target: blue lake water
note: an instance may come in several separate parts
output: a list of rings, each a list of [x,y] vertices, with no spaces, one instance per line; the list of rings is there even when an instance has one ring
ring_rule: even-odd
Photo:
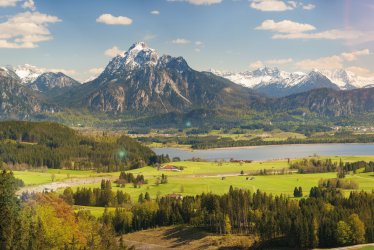
[[[298,158],[316,155],[323,156],[351,156],[356,155],[360,156],[370,155],[374,155],[374,144],[306,144],[301,145],[286,145],[264,146],[241,148],[207,149],[209,150],[194,150],[192,151],[175,148],[154,148],[153,150],[158,154],[167,154],[171,157],[180,157],[183,161],[194,157],[212,161],[215,160],[228,160],[232,158],[236,160],[257,160],[255,161],[267,160],[291,158]]]

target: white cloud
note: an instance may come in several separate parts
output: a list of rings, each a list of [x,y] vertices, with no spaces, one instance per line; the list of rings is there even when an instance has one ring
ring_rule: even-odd
[[[120,49],[116,46],[115,46],[111,48],[106,50],[104,53],[105,56],[112,58],[119,55],[124,53],[124,51]]]
[[[195,5],[209,5],[218,4],[222,2],[224,0],[166,0],[169,2],[185,2]]]
[[[155,15],[160,15],[160,11],[156,10],[154,10],[150,12],[150,14]]]
[[[38,12],[23,12],[10,17],[6,22],[0,23],[0,48],[33,48],[38,47],[38,43],[43,41],[47,41],[53,39],[53,38],[47,26],[51,23],[56,23],[61,21],[58,17],[45,14]]]
[[[313,60],[313,59],[302,60],[302,61],[296,63],[297,67],[298,67],[303,70],[320,69],[325,69],[329,70],[330,69],[338,69],[343,67],[343,61],[341,57],[337,55],[329,57],[325,57]]]
[[[250,2],[250,7],[258,10],[268,12],[272,11],[275,12],[279,12],[283,11],[292,10],[295,8],[296,8],[297,3],[294,1],[290,1],[287,3],[281,0],[252,0],[251,4]]]
[[[26,9],[30,9],[30,10],[34,11],[36,10],[36,6],[35,5],[34,0],[27,0],[23,3],[22,7]]]
[[[261,61],[257,61],[252,63],[248,66],[251,68],[256,69],[263,67],[264,67],[264,63]]]
[[[374,34],[357,30],[349,29],[343,30],[335,29],[319,32],[310,32],[316,30],[316,27],[310,24],[304,23],[299,23],[289,20],[285,20],[277,22],[273,20],[265,20],[261,25],[255,28],[257,30],[266,30],[274,32],[272,36],[273,39],[303,39],[307,40],[312,39],[339,40],[345,40],[351,43],[357,42],[360,43],[368,42],[374,40]]]
[[[18,1],[19,0],[0,0],[0,7],[12,7],[16,6],[16,5]]]
[[[318,69],[338,69],[343,68],[345,62],[349,62],[357,60],[362,56],[369,55],[370,51],[368,49],[364,49],[362,50],[355,51],[349,52],[345,52],[338,55],[328,56],[330,57],[324,57],[316,59],[309,59],[300,61],[296,63],[296,66],[301,69],[305,70]]]
[[[172,40],[173,45],[174,44],[183,45],[191,43],[190,42],[190,41],[186,39],[182,38],[178,38],[174,40]]]
[[[131,25],[133,21],[129,17],[123,16],[114,16],[110,14],[104,14],[102,15],[96,19],[96,22],[101,23],[103,23],[109,25]]]
[[[204,43],[200,41],[196,41],[195,44],[197,46],[203,46],[204,44]]]
[[[291,34],[304,32],[313,30],[317,29],[315,27],[309,24],[299,23],[288,20],[284,20],[279,22],[275,22],[274,20],[265,20],[260,26],[256,27],[256,30],[269,30],[274,32],[287,33],[291,33]]]
[[[284,11],[293,10],[300,7],[305,10],[313,10],[316,6],[313,4],[304,4],[304,3],[292,0],[293,1],[277,0],[251,0],[250,7],[254,9],[266,12],[280,12]]]
[[[368,55],[370,55],[370,53],[369,49],[364,49],[362,50],[356,51],[348,53],[342,53],[341,56],[347,61],[353,61],[358,59],[358,57]]]
[[[305,4],[307,5],[303,5],[303,9],[306,10],[313,10],[316,6],[313,4]]]
[[[92,68],[87,71],[94,76],[98,76],[100,74],[104,71],[104,68],[101,67],[97,68]]]
[[[359,76],[368,77],[374,77],[374,72],[371,72],[369,69],[361,67],[352,66],[352,67],[345,68],[347,69],[347,70],[352,72]]]

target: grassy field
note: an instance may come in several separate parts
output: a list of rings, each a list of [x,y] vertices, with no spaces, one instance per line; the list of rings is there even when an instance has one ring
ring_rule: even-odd
[[[100,207],[84,206],[74,206],[74,211],[77,212],[84,210],[89,210],[94,217],[98,218],[102,216],[104,212],[105,208],[104,207]],[[109,213],[110,212],[115,210],[115,208],[108,208]]]
[[[273,175],[251,176],[250,174],[258,170],[265,169],[276,170],[288,168],[288,160],[280,160],[278,161],[254,162],[250,163],[212,162],[188,162],[190,161],[170,163],[174,165],[184,167],[183,171],[178,172],[160,171],[153,167],[146,167],[129,171],[136,175],[140,174],[144,175],[148,183],[138,188],[134,188],[132,184],[128,184],[124,187],[119,187],[113,183],[112,187],[113,191],[120,190],[130,194],[133,201],[137,201],[138,197],[142,193],[148,192],[153,199],[159,196],[176,193],[184,195],[195,195],[210,192],[218,194],[223,194],[227,192],[230,187],[248,189],[254,192],[259,189],[264,192],[276,195],[282,194],[288,196],[293,197],[293,191],[295,187],[302,187],[304,196],[308,195],[311,187],[317,186],[319,179],[336,178],[336,173],[300,174]],[[54,169],[43,172],[19,171],[15,171],[15,176],[23,180],[26,185],[35,185],[48,183],[52,182],[52,175],[55,175],[55,181],[61,181],[71,178],[82,178],[101,177],[104,179],[111,177],[118,177],[120,172],[110,173],[98,173],[90,171],[58,170]],[[359,190],[371,192],[374,188],[374,173],[362,173],[358,172],[356,175],[351,174],[345,177],[356,181],[359,185]],[[357,161],[362,160],[367,161],[374,160],[374,156],[354,156],[350,157],[320,157],[323,158],[330,158],[334,161]],[[98,216],[102,215],[104,208],[92,207],[76,207],[77,211],[81,209],[87,209],[91,211],[93,215]],[[168,183],[164,184],[156,184],[156,178],[165,173],[168,177]],[[100,183],[93,184],[83,184],[78,187],[100,188]],[[351,190],[344,190],[344,194],[348,195]],[[252,180],[247,180],[247,176],[254,177]],[[242,170],[244,171],[244,176],[239,175]],[[79,188],[74,185],[73,190]],[[58,192],[62,192],[61,188]]]
[[[93,171],[85,171],[71,170],[53,169],[49,169],[44,171],[13,171],[15,177],[23,180],[26,186],[46,184],[55,181],[61,181],[66,180],[70,178],[81,178],[98,177],[102,176],[103,178],[111,174],[103,173],[97,173]]]
[[[195,195],[210,192],[218,194],[222,194],[227,193],[231,185],[235,188],[241,188],[248,189],[254,192],[258,189],[264,192],[271,193],[277,195],[283,194],[293,197],[293,188],[301,186],[304,191],[304,195],[307,196],[311,188],[318,185],[318,181],[323,178],[335,178],[337,173],[323,173],[319,174],[301,174],[279,175],[255,176],[253,180],[246,180],[247,176],[237,176],[225,177],[224,180],[220,177],[195,177],[173,176],[169,176],[167,184],[162,184],[156,185],[156,177],[147,177],[148,183],[139,188],[135,188],[129,184],[123,188],[113,185],[113,191],[121,190],[130,194],[135,202],[140,194],[147,192],[154,198],[168,194],[179,193],[183,195]],[[370,191],[374,190],[374,178],[373,174],[365,173],[349,176],[345,178],[355,180],[359,185],[359,190]],[[100,184],[88,184],[83,187],[98,188]],[[349,194],[350,190],[345,190],[345,194]],[[72,188],[76,189],[77,187]]]

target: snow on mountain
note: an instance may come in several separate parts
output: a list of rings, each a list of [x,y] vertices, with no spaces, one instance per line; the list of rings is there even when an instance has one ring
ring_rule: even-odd
[[[262,67],[253,71],[248,71],[236,73],[228,72],[222,72],[215,70],[210,69],[210,72],[219,76],[223,77],[243,86],[250,88],[254,88],[258,87],[273,84],[277,84],[285,86],[283,87],[288,87],[296,85],[299,82],[307,75],[301,72],[290,73],[283,71],[281,71],[277,68]]]
[[[21,84],[26,85],[31,83],[35,81],[40,75],[44,73],[44,69],[41,69],[35,66],[27,64],[23,64],[25,65],[11,66],[7,66],[6,68],[16,73],[21,80]]]
[[[358,76],[352,72],[342,69],[338,69],[336,70],[331,70],[333,71],[325,70],[321,70],[322,75],[323,74],[339,87],[341,89],[345,89],[364,88],[374,84],[374,77],[366,77]]]
[[[130,47],[128,51],[124,52],[124,54],[114,57],[108,65],[105,70],[102,74],[108,75],[109,74],[116,74],[123,73],[123,71],[131,71],[139,68],[140,67],[149,66],[153,66],[157,64],[159,57],[155,50],[149,47],[143,42],[139,42],[134,44]]]
[[[228,72],[222,72],[214,69],[208,70],[212,73],[230,80],[233,82],[252,89],[256,90],[261,93],[267,94],[273,96],[283,96],[306,90],[317,88],[330,88],[343,90],[368,87],[374,85],[374,78],[364,77],[358,76],[351,72],[341,69],[331,71],[325,70],[314,70],[308,73],[298,72],[289,73],[275,68],[264,67],[255,70],[236,73]]]

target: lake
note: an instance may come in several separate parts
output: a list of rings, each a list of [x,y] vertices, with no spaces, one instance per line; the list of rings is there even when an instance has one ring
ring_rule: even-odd
[[[374,144],[306,144],[298,145],[281,145],[267,146],[249,147],[227,148],[200,150],[194,150],[192,151],[175,148],[154,148],[153,150],[158,154],[167,154],[171,157],[180,157],[183,161],[194,157],[212,161],[217,160],[229,160],[233,158],[236,160],[253,160],[258,161],[279,159],[292,158],[299,158],[316,155],[323,156],[352,156],[357,155],[359,156],[374,155]]]

